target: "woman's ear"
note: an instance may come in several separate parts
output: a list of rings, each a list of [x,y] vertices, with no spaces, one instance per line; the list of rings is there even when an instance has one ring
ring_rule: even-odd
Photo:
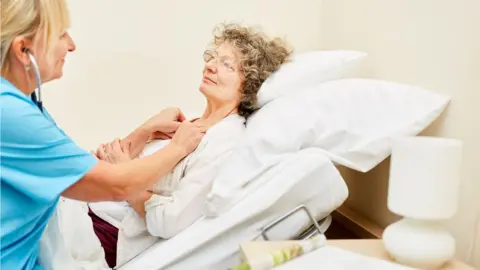
[[[30,40],[22,36],[17,36],[12,42],[10,49],[10,56],[13,57],[19,61],[25,66],[29,65],[30,63],[30,59],[27,53],[30,49],[31,45],[32,45]]]

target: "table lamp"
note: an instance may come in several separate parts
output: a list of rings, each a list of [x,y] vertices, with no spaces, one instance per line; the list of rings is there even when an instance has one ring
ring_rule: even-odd
[[[382,237],[386,249],[394,260],[401,264],[422,269],[437,269],[455,256],[455,240],[442,224],[446,220],[452,217],[457,211],[458,196],[460,183],[460,174],[462,159],[462,142],[454,139],[420,136],[393,139],[388,194],[388,207],[390,211],[404,217],[404,218],[390,225],[385,229]]]

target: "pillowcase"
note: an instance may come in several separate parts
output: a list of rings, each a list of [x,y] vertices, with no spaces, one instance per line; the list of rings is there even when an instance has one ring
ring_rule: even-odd
[[[357,70],[362,62],[366,57],[367,53],[350,50],[323,50],[321,51],[312,51],[295,55],[292,57],[291,61],[282,65],[280,69],[271,75],[262,85],[258,93],[258,99],[260,107],[275,99],[292,91],[297,91],[315,85],[320,82],[345,78]]]
[[[365,172],[376,166],[390,154],[392,138],[398,136],[408,136],[417,135],[434,121],[441,113],[449,102],[449,97],[417,87],[403,84],[372,79],[344,79],[321,83],[309,88],[279,98],[255,113],[247,122],[246,142],[253,147],[260,147],[262,156],[266,154],[279,154],[309,147],[316,147],[324,150],[334,162],[358,171]],[[264,145],[268,141],[268,148]]]
[[[206,202],[216,205],[228,205],[234,194],[239,192],[290,154],[309,147],[321,149],[333,162],[363,172],[369,171],[391,154],[392,138],[400,136],[411,136],[416,135],[426,128],[442,113],[449,101],[449,97],[417,87],[396,83],[371,79],[343,79],[321,83],[315,86],[280,97],[264,106],[248,119],[244,139],[226,160],[215,180]]]

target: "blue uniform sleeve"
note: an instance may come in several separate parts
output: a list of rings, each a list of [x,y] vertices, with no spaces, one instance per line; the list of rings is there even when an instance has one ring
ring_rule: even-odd
[[[2,183],[6,183],[19,192],[40,203],[51,203],[60,196],[63,191],[79,180],[97,163],[97,159],[91,154],[77,146],[55,123],[47,112],[43,113],[26,97],[13,93],[3,92],[0,97],[1,107],[1,147],[0,151],[1,159],[1,175]]]

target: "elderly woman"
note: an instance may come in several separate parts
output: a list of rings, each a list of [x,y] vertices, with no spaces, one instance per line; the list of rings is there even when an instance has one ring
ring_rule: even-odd
[[[207,106],[202,116],[191,121],[196,125],[208,131],[196,150],[175,167],[171,173],[161,179],[149,190],[123,204],[115,203],[94,203],[89,205],[95,231],[101,242],[106,254],[106,259],[110,267],[123,264],[146,249],[160,238],[170,238],[189,226],[201,216],[203,204],[221,163],[242,137],[245,121],[257,108],[257,93],[263,82],[285,62],[291,53],[279,39],[270,39],[260,32],[238,25],[227,25],[217,28],[211,48],[204,53],[205,66],[199,89],[207,101]],[[168,137],[172,134],[156,134],[168,140],[156,140],[151,142],[143,149],[131,149],[128,145],[128,137],[121,142],[115,141],[98,149],[97,154],[100,159],[114,163],[127,161],[133,158],[142,158],[155,152],[169,143]],[[105,152],[106,148],[111,150]]]

